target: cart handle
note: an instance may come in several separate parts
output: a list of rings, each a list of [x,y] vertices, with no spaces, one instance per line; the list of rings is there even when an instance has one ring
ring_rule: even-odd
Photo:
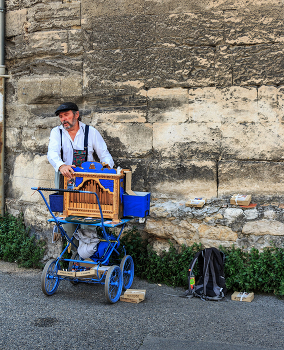
[[[107,236],[104,225],[103,215],[100,203],[99,198],[96,192],[86,191],[75,190],[69,189],[58,189],[50,188],[36,187],[38,188],[32,187],[31,189],[39,192],[41,195],[48,209],[58,225],[58,221],[52,212],[50,208],[50,207],[41,191],[53,191],[66,192],[94,194],[96,196],[100,212],[101,218],[101,222],[104,236],[106,240],[110,243],[107,237]]]
[[[69,192],[82,193],[95,194],[96,196],[98,195],[94,192],[88,191],[83,191],[70,189],[66,189],[50,188],[37,187],[33,187],[30,189],[37,191],[39,190],[44,191],[52,191],[65,192]]]

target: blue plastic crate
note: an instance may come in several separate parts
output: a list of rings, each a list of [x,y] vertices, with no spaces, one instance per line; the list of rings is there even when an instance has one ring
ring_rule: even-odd
[[[123,216],[145,217],[146,216],[150,214],[150,193],[148,192],[138,192],[134,191],[135,195],[131,195],[123,194]]]
[[[63,198],[64,196],[58,193],[54,193],[49,195],[49,201],[50,207],[52,212],[63,212]]]

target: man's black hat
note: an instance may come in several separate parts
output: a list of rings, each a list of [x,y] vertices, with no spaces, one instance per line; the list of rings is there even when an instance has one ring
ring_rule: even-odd
[[[78,106],[74,103],[70,102],[66,102],[62,104],[56,109],[55,114],[56,115],[58,116],[60,112],[65,111],[73,110],[74,111],[79,111]]]

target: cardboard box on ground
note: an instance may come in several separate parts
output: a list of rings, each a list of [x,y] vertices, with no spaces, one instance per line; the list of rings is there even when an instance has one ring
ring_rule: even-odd
[[[200,197],[196,197],[192,199],[191,199],[187,202],[185,204],[188,208],[188,206],[191,207],[196,207],[201,208],[205,205],[206,201],[206,198]]]
[[[254,293],[238,292],[234,292],[231,297],[231,300],[237,301],[241,301],[250,302],[254,299]]]
[[[248,206],[250,204],[251,200],[251,195],[245,195],[235,194],[231,197],[230,202],[230,204],[235,205],[241,205]]]
[[[146,292],[146,290],[133,289],[129,289],[125,291],[124,296],[123,294],[120,298],[120,301],[128,302],[133,303],[139,303],[144,300],[145,300]]]

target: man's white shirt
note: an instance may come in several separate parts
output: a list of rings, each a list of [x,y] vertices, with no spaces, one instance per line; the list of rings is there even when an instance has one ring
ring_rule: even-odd
[[[62,125],[56,127],[51,130],[48,149],[47,157],[50,164],[54,167],[55,171],[58,171],[59,167],[64,164],[68,165],[72,165],[73,159],[73,150],[84,150],[85,124],[79,121],[79,129],[73,142],[67,130],[64,129]],[[112,157],[109,152],[107,148],[106,144],[99,132],[93,127],[89,125],[88,144],[88,156],[87,161],[94,161],[93,152],[95,151],[100,160],[101,163],[105,162],[113,169],[114,163]],[[62,138],[63,160],[61,158],[61,144],[60,129],[62,129]]]

